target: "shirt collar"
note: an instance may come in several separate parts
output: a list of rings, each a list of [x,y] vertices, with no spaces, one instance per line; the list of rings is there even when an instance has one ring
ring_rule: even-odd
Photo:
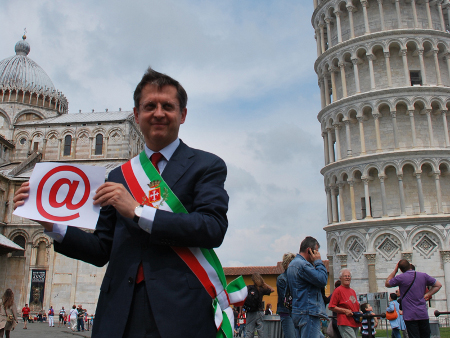
[[[164,148],[159,151],[159,153],[161,153],[168,162],[178,147],[180,143],[180,139],[178,137],[177,139]],[[145,145],[145,152],[148,158],[149,158],[156,152],[148,148],[146,144]]]

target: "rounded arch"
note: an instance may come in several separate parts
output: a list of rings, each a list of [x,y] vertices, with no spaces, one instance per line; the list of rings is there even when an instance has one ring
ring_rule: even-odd
[[[45,235],[43,230],[39,230],[34,233],[33,234],[31,240],[33,248],[34,247],[38,247],[39,243],[43,241],[46,243],[46,247],[48,248],[51,247],[52,243],[52,241]]]
[[[423,159],[418,163],[418,167],[421,172],[423,171],[422,168],[425,165],[429,165],[434,173],[435,172],[438,170],[435,162],[431,159]]]
[[[26,244],[29,240],[29,234],[25,231],[27,230],[21,229],[15,229],[9,233],[8,238],[13,241],[14,238],[20,235],[21,236],[23,236],[25,238]]]
[[[362,258],[363,253],[367,250],[367,242],[363,234],[358,231],[352,230],[348,230],[350,231],[345,232],[342,238],[342,244],[341,251],[351,256],[355,262]]]
[[[407,239],[407,243],[409,246],[408,251],[413,251],[413,241],[417,235],[422,234],[420,233],[426,234],[427,232],[432,234],[438,238],[439,243],[436,244],[440,245],[438,249],[442,250],[444,249],[448,249],[449,247],[445,240],[444,236],[435,227],[428,225],[421,225],[413,228],[413,230],[408,234]]]
[[[417,162],[416,164],[413,160],[407,159],[403,159],[405,160],[401,161],[399,166],[401,169],[402,174],[405,166],[409,165],[413,167],[414,173],[417,173],[419,169],[417,166]]]
[[[396,237],[401,244],[401,246],[400,250],[404,251],[407,246],[406,238],[403,236],[402,232],[401,232],[394,228],[390,228],[384,227],[383,228],[379,228],[372,233],[369,237],[368,242],[368,249],[373,249],[373,252],[375,252],[377,248],[376,249],[375,244],[377,240],[378,239],[385,234],[389,234]]]
[[[379,164],[371,163],[367,165],[366,165],[363,170],[362,175],[365,177],[371,177],[376,178],[378,177],[370,176],[370,172],[373,170],[376,170],[379,174],[380,170]]]
[[[329,255],[334,256],[337,254],[338,254],[342,251],[341,250],[338,237],[334,234],[330,234],[328,238],[327,245],[328,250],[327,250]]]
[[[386,170],[392,167],[396,171],[397,175],[401,173],[401,171],[396,163],[392,161],[390,161],[383,163],[383,164],[380,171],[381,172],[386,175]]]
[[[4,118],[5,122],[7,123],[7,127],[10,127],[11,125],[11,120],[8,114],[4,110],[0,108],[0,116]]]
[[[374,107],[376,107],[377,108],[373,110],[375,111],[376,109],[378,112],[382,112],[380,111],[383,110],[384,107],[388,107],[389,110],[392,111],[392,104],[389,100],[383,99],[381,100],[377,100],[379,101],[375,102]]]

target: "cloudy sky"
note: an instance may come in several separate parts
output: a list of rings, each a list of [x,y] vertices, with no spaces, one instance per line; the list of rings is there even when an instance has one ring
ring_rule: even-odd
[[[14,45],[21,38],[25,26],[31,49],[29,56],[47,72],[57,89],[63,92],[68,99],[70,113],[98,111],[132,110],[132,92],[148,65],[172,76],[182,83],[189,95],[187,122],[181,128],[180,136],[188,145],[215,153],[224,159],[228,166],[227,190],[230,196],[228,232],[223,245],[216,251],[224,266],[275,265],[286,251],[297,252],[301,240],[307,235],[315,236],[322,245],[321,254],[325,256],[326,197],[320,170],[323,165],[323,143],[320,133],[320,125],[316,117],[320,107],[319,91],[313,66],[316,56],[314,32],[310,22],[313,9],[313,0],[232,0],[226,1],[168,0],[92,1],[0,0],[0,26],[3,33],[0,43],[0,59],[14,55]]]

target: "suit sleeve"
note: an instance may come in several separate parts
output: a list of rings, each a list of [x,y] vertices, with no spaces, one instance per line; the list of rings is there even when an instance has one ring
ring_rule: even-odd
[[[184,194],[189,196],[189,206],[185,205],[189,213],[187,214],[175,214],[167,211],[157,210],[153,224],[151,237],[163,244],[174,246],[193,247],[212,248],[220,246],[224,238],[228,225],[226,213],[228,209],[228,196],[224,188],[224,183],[226,178],[227,170],[225,163],[219,158],[210,154],[214,159],[192,174],[192,180],[188,183],[184,183],[184,187],[173,189],[175,194],[183,201]],[[181,190],[181,196],[178,194]]]

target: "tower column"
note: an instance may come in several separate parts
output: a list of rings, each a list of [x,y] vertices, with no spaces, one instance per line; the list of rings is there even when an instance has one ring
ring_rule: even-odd
[[[432,22],[430,6],[430,1],[432,0],[424,0],[425,4],[427,16],[428,25],[428,29],[433,29]]]
[[[417,147],[416,146],[416,136],[415,125],[414,114],[414,110],[408,110],[408,114],[410,118],[411,129],[412,135],[413,148]]]
[[[421,70],[422,84],[424,86],[428,84],[426,76],[426,72],[424,62],[423,55],[424,51],[423,49],[419,49],[418,52],[420,67]]]
[[[60,159],[62,150],[61,148],[62,140],[61,138],[58,138],[58,145],[57,160],[59,160]]]
[[[397,174],[399,187],[400,202],[401,212],[401,216],[406,216],[405,201],[404,189],[403,184],[403,174],[399,174],[398,176]]]
[[[324,25],[322,22],[320,23],[319,24],[320,35],[321,47],[322,52],[323,54],[326,50],[325,46],[324,31]]]
[[[399,149],[398,132],[397,122],[396,115],[396,111],[391,111],[390,113],[392,120],[393,129],[394,139],[394,145],[396,150]]]
[[[364,256],[366,257],[368,268],[368,273],[369,289],[369,293],[373,293],[377,292],[376,271],[375,267],[376,261],[376,254],[374,253],[365,253]]]
[[[347,93],[346,77],[345,72],[345,65],[342,61],[339,65],[341,76],[342,88],[343,94],[343,98],[345,98],[348,96]],[[449,63],[449,73],[450,71],[450,61]]]
[[[334,124],[333,126],[335,129],[335,136],[336,140],[335,147],[336,156],[338,161],[341,160],[341,156],[340,147],[341,147],[340,142],[340,135],[339,131],[341,127],[340,123],[336,123],[338,124]]]
[[[354,75],[355,83],[356,93],[360,93],[361,92],[360,87],[359,77],[358,66],[358,60],[356,57],[355,59],[351,59],[354,69]]]
[[[447,307],[447,311],[450,311],[450,300],[449,302],[450,296],[450,251],[440,251],[444,270],[445,290],[446,291]]]
[[[399,0],[395,0],[396,14],[397,14],[398,28],[401,29],[402,27],[401,16],[401,12]]]
[[[420,212],[421,214],[425,213],[424,202],[423,189],[421,179],[421,172],[418,172],[414,175],[416,176],[418,191],[419,202]]]
[[[318,57],[322,54],[320,40],[320,30],[318,29],[315,30],[316,34],[315,32],[315,37],[317,48],[317,55]]]
[[[431,115],[431,109],[425,109],[425,111],[427,118],[428,129],[429,137],[429,142],[430,147],[433,147],[434,142],[433,131]]]
[[[414,21],[414,28],[418,28],[419,26],[417,14],[416,5],[415,0],[411,0],[411,5]]]
[[[450,58],[449,54],[444,54],[444,59],[447,65],[447,69],[449,76],[450,79]],[[448,7],[449,9],[450,7],[450,6]]]
[[[324,83],[325,101],[326,106],[330,104],[330,93],[329,89],[328,78],[326,73],[323,74]]]
[[[354,183],[352,179],[347,181],[349,185],[350,195],[351,201],[351,205],[352,221],[356,220],[356,215],[355,200],[354,187]]]
[[[350,130],[350,120],[346,120],[342,121],[344,122],[346,130],[346,134],[347,152],[347,157],[352,157],[351,137]]]
[[[366,219],[370,219],[372,218],[372,214],[370,202],[369,186],[369,182],[371,179],[367,177],[362,177],[362,179],[364,183],[365,203],[366,209]]]
[[[333,146],[332,129],[333,128],[327,128],[328,138],[328,149],[329,159],[329,163],[331,163],[335,162],[334,151]]]
[[[331,18],[325,18],[326,27],[327,31],[327,36],[328,48],[330,48],[332,47],[331,40]]]
[[[390,65],[390,53],[388,52],[384,52],[385,61],[386,65],[386,70],[388,82],[388,87],[392,87],[392,77]]]
[[[402,49],[401,52],[405,78],[405,86],[410,86],[411,84],[409,70],[408,66],[407,53],[407,49]]]
[[[380,18],[381,26],[381,30],[384,31],[385,29],[384,17],[383,4],[383,0],[377,0],[379,9]]]
[[[332,95],[332,100],[334,103],[337,99],[336,83],[335,78],[335,67],[331,67],[330,66],[329,71],[331,77]]]
[[[325,108],[326,104],[325,98],[324,81],[323,77],[320,77],[318,81],[319,89],[320,87],[321,101],[321,107],[322,109]]]
[[[342,12],[339,10],[335,11],[334,12],[334,13],[336,16],[337,34],[338,38],[338,43],[341,43],[342,41],[342,30],[341,25],[340,16]]]
[[[343,182],[339,182],[338,184],[339,192],[339,198],[340,216],[340,220],[341,222],[345,222],[346,221],[345,216],[345,208],[343,194],[344,183]]]
[[[368,0],[361,0],[361,4],[363,9],[364,22],[365,28],[365,34],[370,34],[370,30],[368,17],[367,8],[369,4],[368,5]]]
[[[375,151],[379,152],[382,152],[381,139],[380,134],[379,119],[381,116],[381,114],[379,113],[375,113],[371,114],[373,115],[375,127],[376,138],[377,150]]]
[[[450,146],[450,142],[449,135],[448,127],[446,113],[447,115],[448,110],[441,110],[441,112],[443,120],[443,124],[445,136],[445,146],[448,147]]]
[[[440,182],[440,171],[435,171],[434,174],[436,190],[437,201],[438,205],[438,213],[443,213],[442,206],[442,198]]]
[[[338,254],[337,257],[339,257],[340,264],[341,266],[341,270],[345,268],[347,268],[347,255],[345,254]]]
[[[328,145],[328,136],[327,132],[323,132],[322,135],[324,143],[324,162],[326,166],[329,162]]]
[[[339,218],[337,206],[337,197],[336,188],[333,184],[331,187],[331,193],[332,211],[332,221],[333,223],[337,223],[339,220]]]
[[[360,136],[361,148],[361,155],[365,155],[366,154],[365,141],[364,133],[363,120],[363,116],[358,116],[357,119],[359,123]]]
[[[380,186],[382,202],[382,211],[383,217],[387,217],[388,216],[386,198],[385,183],[386,175],[384,174],[379,174],[378,177],[380,181]]]
[[[438,86],[442,86],[442,80],[440,70],[439,62],[438,58],[438,54],[439,50],[438,49],[434,49],[433,51],[433,55],[434,59],[436,72],[437,76],[437,84]]]
[[[89,136],[89,160],[92,156],[92,152],[93,138],[94,138],[93,136]]]
[[[330,187],[326,187],[327,204],[327,208],[328,224],[331,224],[333,219],[332,210],[332,204],[331,189]]]
[[[331,255],[327,255],[327,258],[329,262],[329,270],[330,288],[330,295],[334,290],[334,268],[333,261],[334,257]]]
[[[440,22],[441,30],[445,32],[446,30],[443,13],[442,6],[442,5],[441,1],[436,1],[436,4],[438,11]]]
[[[350,33],[350,37],[351,39],[355,38],[354,28],[353,15],[354,10],[355,12],[355,7],[352,5],[347,5],[346,7],[348,11],[349,15],[349,19]]]
[[[373,62],[376,58],[375,55],[371,54],[367,54],[367,57],[369,62],[369,66],[370,82],[371,90],[375,90],[376,89],[375,78],[374,73]]]

